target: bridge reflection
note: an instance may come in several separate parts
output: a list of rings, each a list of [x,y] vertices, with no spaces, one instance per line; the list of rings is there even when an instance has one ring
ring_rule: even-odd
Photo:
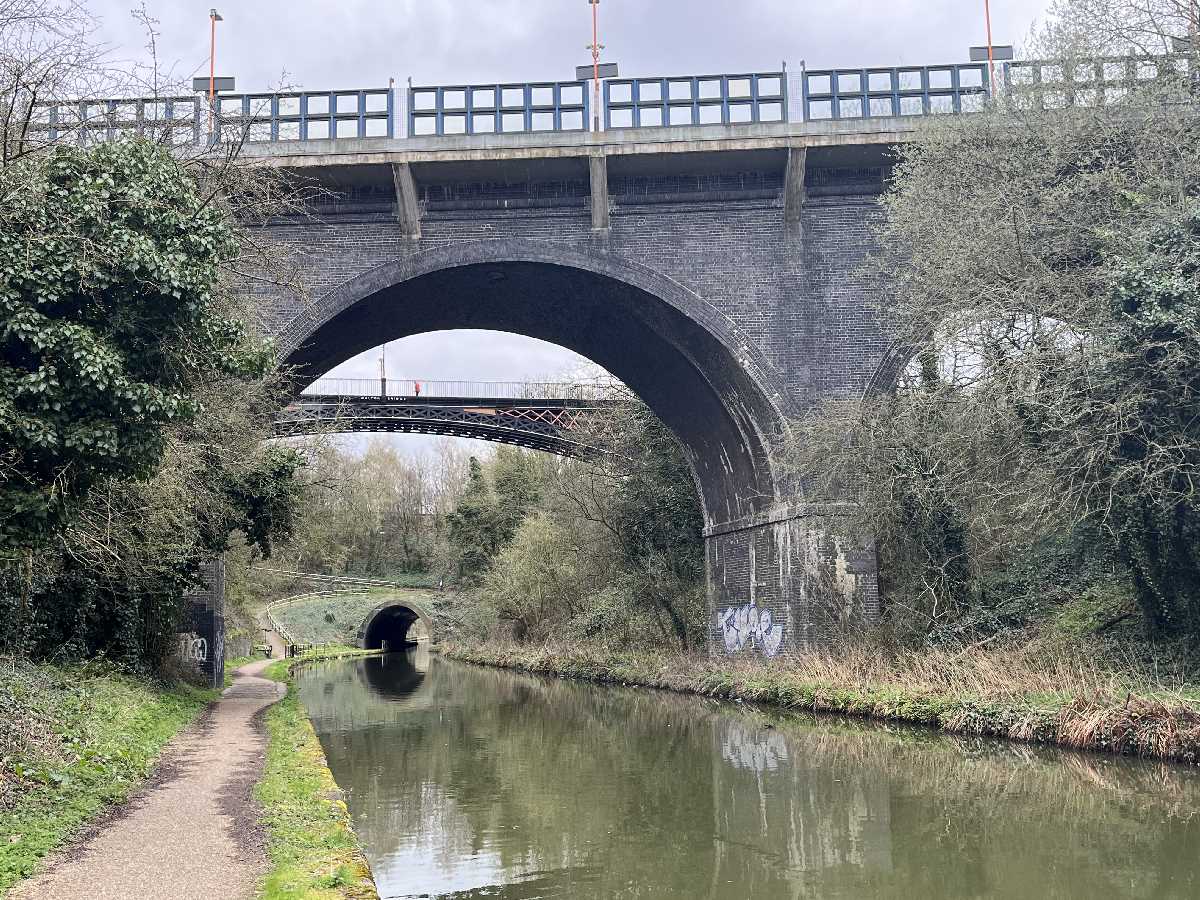
[[[406,652],[392,653],[363,660],[361,670],[368,688],[374,696],[391,701],[399,701],[414,696],[423,684],[429,665],[430,654],[427,645]]]
[[[381,889],[444,896],[487,888],[489,896],[531,896],[518,887],[528,877],[546,895],[605,896],[742,897],[1183,896],[1173,888],[1200,884],[1200,860],[1186,849],[1200,841],[1200,784],[1182,770],[983,741],[797,717],[783,719],[703,699],[545,679],[414,656],[393,656],[302,673],[299,689],[339,783],[348,791],[355,829],[362,838]]]

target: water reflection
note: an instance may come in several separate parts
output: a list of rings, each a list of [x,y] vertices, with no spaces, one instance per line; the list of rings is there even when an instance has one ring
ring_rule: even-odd
[[[421,652],[307,669],[299,685],[337,780],[349,793],[349,804],[384,897],[627,898],[976,897],[1183,897],[1200,895],[1200,822],[1192,818],[1200,788],[1190,770],[834,722],[777,717],[699,699],[536,678],[448,662]]]

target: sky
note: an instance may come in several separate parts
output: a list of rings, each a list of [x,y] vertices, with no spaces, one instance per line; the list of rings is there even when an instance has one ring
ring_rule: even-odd
[[[235,76],[239,92],[283,86],[310,90],[387,87],[389,79],[423,85],[571,79],[576,65],[590,63],[591,6],[583,0],[196,0],[144,0],[148,14],[157,21],[158,64],[182,81],[208,72],[210,7],[215,3],[224,20],[217,25],[217,74]],[[967,62],[968,46],[986,43],[982,0],[602,0],[599,9],[604,61],[617,61],[622,76],[661,76],[773,70],[785,62],[790,69]],[[515,335],[460,331],[416,335],[388,347],[389,377],[429,380],[540,380],[578,369],[583,361],[568,350]],[[129,13],[136,0],[90,0],[89,6],[101,21],[100,36],[120,59],[146,60],[146,34]],[[1045,15],[1049,0],[991,0],[993,42],[1020,45],[1036,21]],[[379,352],[373,349],[329,373],[341,377],[377,378]],[[429,448],[430,441],[413,435],[388,438],[403,448]]]

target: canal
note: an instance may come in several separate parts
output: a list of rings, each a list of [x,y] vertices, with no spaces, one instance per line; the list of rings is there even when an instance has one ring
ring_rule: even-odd
[[[542,678],[456,663],[419,650],[383,657],[331,662],[301,671],[298,688],[349,808],[383,898],[730,898],[1198,897],[1200,889],[1200,773],[1183,768],[836,720],[785,715],[699,698]]]

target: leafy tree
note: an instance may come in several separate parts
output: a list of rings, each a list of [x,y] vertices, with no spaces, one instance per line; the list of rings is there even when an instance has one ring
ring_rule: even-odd
[[[706,606],[703,585],[702,516],[691,472],[676,440],[645,406],[628,394],[595,423],[587,441],[600,452],[586,460],[564,460],[513,450],[500,451],[488,468],[473,467],[469,486],[449,522],[450,537],[463,554],[464,566],[480,576],[479,602],[494,615],[477,617],[481,622],[510,622],[517,637],[538,638],[557,633],[612,644],[672,644],[687,649],[703,638]],[[489,471],[496,485],[494,494],[488,491]]]
[[[463,577],[470,579],[480,575],[503,543],[503,534],[500,512],[494,494],[478,459],[471,456],[466,487],[454,511],[447,516],[448,536],[459,557],[459,571]]]
[[[193,419],[198,411],[193,392],[198,384],[218,377],[255,378],[270,367],[269,349],[250,340],[241,320],[231,312],[219,284],[220,264],[238,250],[234,227],[218,204],[209,203],[195,182],[164,148],[142,141],[126,141],[85,149],[63,147],[0,169],[0,425],[0,552],[42,543],[64,527],[70,513],[100,479],[148,477],[164,456],[166,427]]]
[[[501,546],[511,541],[518,527],[530,510],[540,501],[541,493],[536,469],[530,454],[506,445],[499,445],[491,465],[491,471],[496,501],[496,541]]]

